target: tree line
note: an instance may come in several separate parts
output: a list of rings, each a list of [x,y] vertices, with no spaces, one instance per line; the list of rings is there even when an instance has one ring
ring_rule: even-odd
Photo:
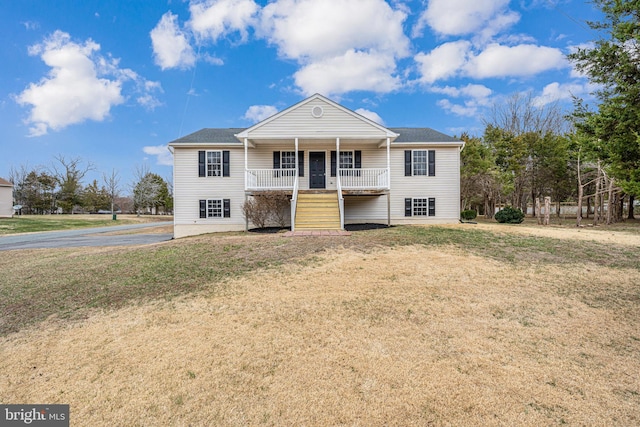
[[[540,107],[530,95],[515,94],[505,103],[495,107],[485,122],[484,134],[480,136],[461,135],[466,144],[461,156],[461,209],[473,209],[491,219],[499,206],[508,205],[525,210],[542,197],[550,197],[555,203],[558,214],[561,202],[572,202],[578,206],[578,225],[583,215],[594,215],[594,222],[601,221],[613,222],[625,218],[633,218],[635,201],[640,193],[640,16],[640,0],[594,0],[594,4],[603,12],[603,21],[587,23],[598,37],[592,45],[579,48],[567,58],[600,89],[595,93],[599,103],[592,109],[579,98],[575,98],[573,111],[563,112],[556,103]]]
[[[76,157],[72,159],[58,154],[49,166],[41,166],[31,167],[23,165],[19,167],[11,167],[9,179],[14,185],[13,191],[14,203],[22,214],[83,213],[114,213],[119,212],[160,214],[173,212],[173,198],[171,182],[151,172],[145,166],[136,168],[134,182],[129,186],[130,194],[122,195],[126,187],[122,186],[119,174],[114,170],[109,174],[103,173],[101,181],[94,179],[87,183],[85,179],[88,173],[95,170],[93,164]]]

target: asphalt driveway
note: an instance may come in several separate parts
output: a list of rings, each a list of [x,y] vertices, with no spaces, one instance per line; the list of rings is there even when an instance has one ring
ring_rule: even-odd
[[[166,222],[158,222],[107,227],[76,229],[72,230],[29,233],[16,235],[0,236],[0,251],[7,250],[44,248],[61,248],[95,246],[110,246],[135,245],[156,243],[172,239],[173,234],[143,233],[112,235],[106,235],[113,232],[170,225],[172,223]]]

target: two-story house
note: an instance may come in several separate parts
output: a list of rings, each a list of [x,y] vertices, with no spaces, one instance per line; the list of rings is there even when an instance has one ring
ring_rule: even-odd
[[[460,192],[460,153],[464,142],[428,128],[386,128],[320,95],[316,94],[249,128],[206,128],[168,143],[174,156],[174,237],[222,231],[243,230],[250,226],[243,215],[242,206],[248,198],[269,190],[283,190],[290,198],[290,222],[292,230],[325,229],[343,229],[345,224],[362,223],[405,224],[455,223],[459,220]]]

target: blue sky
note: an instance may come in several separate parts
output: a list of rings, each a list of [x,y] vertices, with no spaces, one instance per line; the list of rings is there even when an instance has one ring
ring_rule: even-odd
[[[587,99],[593,89],[586,78],[578,74],[564,56],[573,49],[598,37],[584,22],[600,18],[589,2],[569,0],[446,0],[402,1],[362,0],[194,0],[190,1],[78,0],[0,0],[0,53],[0,177],[9,177],[10,167],[51,165],[57,155],[93,163],[92,179],[117,170],[125,193],[138,168],[144,167],[170,180],[172,160],[166,148],[167,142],[205,127],[247,127],[317,92],[389,127],[430,127],[451,135],[480,135],[490,107],[517,92],[528,92],[539,106],[558,101],[570,109],[572,94]]]

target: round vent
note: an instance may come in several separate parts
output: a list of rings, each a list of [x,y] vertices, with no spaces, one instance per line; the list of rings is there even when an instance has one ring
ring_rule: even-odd
[[[319,118],[323,116],[323,108],[320,106],[314,106],[311,111],[312,116],[316,118]]]

